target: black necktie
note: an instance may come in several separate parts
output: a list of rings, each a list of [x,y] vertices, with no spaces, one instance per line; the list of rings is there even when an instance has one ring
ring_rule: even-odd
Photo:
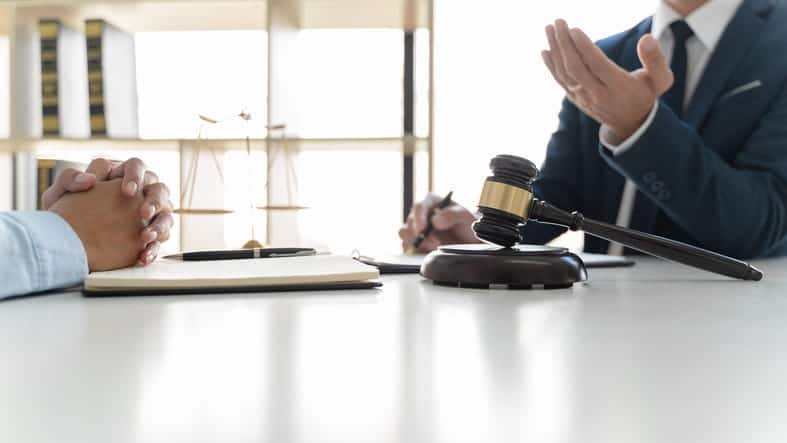
[[[674,46],[671,63],[671,67],[674,77],[674,82],[671,88],[663,95],[663,100],[675,113],[678,117],[682,117],[686,91],[686,84],[688,57],[686,47],[687,40],[692,37],[694,33],[688,24],[683,20],[679,20],[670,25],[674,40]]]
[[[677,116],[682,119],[686,92],[686,83],[688,59],[686,47],[686,41],[695,34],[685,21],[681,20],[672,23],[670,26],[674,39],[674,48],[671,63],[671,67],[674,77],[674,82],[671,88],[666,92],[662,98],[663,102],[672,109]],[[668,227],[672,223],[662,210],[657,209],[655,222],[652,228],[654,233],[661,234],[670,230]],[[637,204],[642,204],[642,201],[647,200],[644,196],[638,196],[638,200]],[[654,205],[650,201],[648,204]]]

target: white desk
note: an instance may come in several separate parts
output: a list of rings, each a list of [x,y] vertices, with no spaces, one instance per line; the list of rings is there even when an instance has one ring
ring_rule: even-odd
[[[577,442],[762,443],[787,441],[787,260],[758,262],[767,278],[759,283],[734,281],[663,262],[642,259],[634,269],[591,270],[589,283],[558,291],[484,291],[438,288],[416,276],[385,277],[383,290],[337,293],[86,299],[76,293],[0,302],[0,441],[12,443],[45,442],[114,443],[287,442]]]

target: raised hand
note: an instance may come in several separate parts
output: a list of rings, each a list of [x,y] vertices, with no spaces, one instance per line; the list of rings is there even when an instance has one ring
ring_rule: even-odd
[[[585,33],[577,28],[570,29],[564,20],[557,20],[554,24],[547,26],[546,33],[550,49],[542,52],[542,58],[556,81],[566,92],[567,98],[587,115],[608,127],[621,142],[631,136],[644,123],[658,98],[670,88],[673,82],[673,75],[665,57],[653,35],[645,35],[638,43],[637,51],[644,68],[628,73],[607,57],[601,49],[593,43]]]

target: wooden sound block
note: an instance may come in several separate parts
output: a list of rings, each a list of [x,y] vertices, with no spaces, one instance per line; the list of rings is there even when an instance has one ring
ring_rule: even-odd
[[[571,287],[574,283],[587,280],[586,267],[579,257],[564,248],[544,246],[518,245],[512,248],[505,248],[484,244],[444,246],[426,256],[421,269],[421,275],[439,285],[474,288],[504,287],[510,289],[530,289],[534,288],[555,289]]]

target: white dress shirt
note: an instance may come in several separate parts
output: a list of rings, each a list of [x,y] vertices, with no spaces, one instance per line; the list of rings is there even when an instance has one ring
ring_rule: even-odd
[[[673,22],[684,19],[695,34],[686,41],[687,61],[687,73],[685,94],[683,106],[685,110],[689,105],[707,65],[725,29],[744,0],[710,0],[685,18],[662,0],[653,16],[651,32],[658,42],[668,61],[671,61],[674,44],[674,40],[670,27]],[[658,110],[659,102],[656,101],[647,119],[635,133],[621,143],[617,143],[608,126],[602,125],[599,136],[601,143],[616,156],[633,146],[650,126]],[[616,222],[620,226],[629,227],[637,190],[636,185],[633,181],[627,180],[624,189]],[[611,243],[609,250],[610,255],[621,255],[623,247],[616,243]]]

